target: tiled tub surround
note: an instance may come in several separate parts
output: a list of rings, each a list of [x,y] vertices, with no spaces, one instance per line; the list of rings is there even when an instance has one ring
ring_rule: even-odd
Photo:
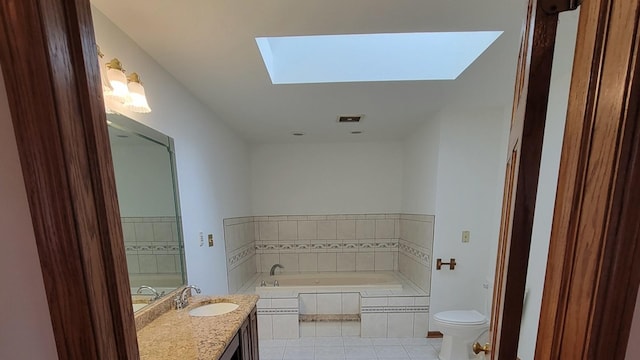
[[[225,248],[227,263],[227,276],[229,293],[234,293],[255,276],[257,271],[256,266],[255,231],[255,223],[253,217],[240,217],[234,218],[224,219]]]
[[[121,220],[124,238],[127,264],[133,288],[154,280],[153,285],[168,286],[182,284],[182,267],[180,251],[179,235],[175,217],[123,217]]]
[[[258,299],[258,295],[229,295],[221,297],[197,296],[192,298],[188,307],[181,310],[166,309],[164,313],[137,331],[137,336],[141,359],[159,360],[166,359],[183,359],[187,360],[206,359],[218,359],[234,336],[255,305]],[[238,309],[226,314],[208,317],[193,317],[188,314],[190,310],[203,304],[212,302],[231,302],[239,305]]]
[[[398,269],[398,240],[400,233],[400,214],[365,214],[359,215],[293,216],[270,216],[254,217],[256,232],[256,266],[259,272],[268,272],[273,264],[278,263],[284,266],[283,272],[322,272],[355,271],[392,271]]]
[[[229,288],[230,293],[236,292],[258,272],[268,272],[273,264],[280,263],[286,267],[280,271],[286,272],[391,271],[400,271],[428,293],[430,286],[434,217],[430,215],[388,214],[363,214],[359,215],[277,216],[241,217],[224,220],[226,254]]]
[[[428,215],[419,215],[401,214],[399,222],[400,230],[399,241],[398,270],[411,281],[427,293],[430,293],[432,252],[433,247],[434,225],[434,216]]]
[[[428,310],[429,298],[427,294],[398,272],[366,273],[335,273],[335,277],[351,279],[360,276],[374,275],[396,279],[393,285],[385,281],[383,285],[337,285],[312,287],[316,274],[307,274],[310,285],[301,284],[297,287],[259,287],[260,277],[248,285],[241,291],[249,293],[257,290],[261,298],[258,304],[258,319],[259,335],[261,339],[288,339],[311,336],[413,337],[425,337],[428,329]]]

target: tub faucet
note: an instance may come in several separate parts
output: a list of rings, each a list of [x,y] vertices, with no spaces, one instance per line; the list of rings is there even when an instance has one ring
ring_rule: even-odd
[[[274,264],[271,268],[270,272],[270,276],[274,276],[275,274],[276,269],[278,268],[285,269],[283,268],[285,267],[280,264]]]
[[[152,292],[154,296],[152,299],[152,301],[154,301],[159,299],[166,293],[163,291],[160,293],[155,289],[153,287],[145,285],[141,285],[137,290],[137,294],[141,294],[144,289],[148,290]]]
[[[188,305],[187,290],[192,289],[198,294],[202,293],[201,292],[200,288],[194,285],[188,285],[181,291],[180,295],[176,296],[174,300],[175,306],[176,304],[176,309],[179,310],[184,308]]]

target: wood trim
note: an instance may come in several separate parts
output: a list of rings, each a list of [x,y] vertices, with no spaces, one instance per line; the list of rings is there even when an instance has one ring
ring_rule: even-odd
[[[442,338],[443,336],[443,334],[441,332],[437,331],[428,331],[427,338]]]
[[[526,19],[523,28],[521,52],[519,56],[513,115],[510,132],[506,170],[501,224],[495,275],[490,338],[492,359],[516,359],[518,345],[531,241],[547,110],[558,16],[544,12],[537,0],[529,0]]]
[[[576,50],[556,200],[535,359],[574,359],[593,358],[624,359],[640,278],[640,264],[636,260],[640,254],[639,240],[640,196],[640,139],[638,100],[640,93],[638,26],[640,18],[640,1],[593,0],[584,3],[581,10]]]
[[[98,66],[89,2],[85,0],[6,0],[0,4],[0,38],[3,44],[0,55],[28,197],[58,353],[60,359],[138,359],[137,343],[115,187]]]

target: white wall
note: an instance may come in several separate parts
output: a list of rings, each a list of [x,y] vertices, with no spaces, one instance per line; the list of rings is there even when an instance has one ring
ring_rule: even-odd
[[[495,266],[495,252],[494,247],[498,237],[507,140],[508,136],[508,119],[503,108],[461,109],[446,110],[438,115],[441,130],[437,177],[434,248],[433,258],[456,259],[458,265],[454,271],[432,269],[432,281],[430,311],[431,315],[443,310],[462,309],[476,309],[484,313],[485,307],[485,299],[482,284],[486,282],[487,276],[492,276]],[[464,230],[470,231],[470,243],[463,243],[461,237]]]
[[[2,232],[0,243],[0,285],[4,294],[0,308],[0,359],[58,359],[57,353],[35,239],[19,157],[4,83],[0,72],[0,199],[0,228]]]
[[[403,195],[402,208],[403,212],[411,214],[427,214],[432,215],[436,213],[436,196],[437,180],[438,160],[440,141],[440,123],[437,118],[426,122],[413,132],[411,136],[406,140],[404,146]]]
[[[226,267],[222,218],[244,216],[250,213],[249,184],[250,167],[248,147],[244,142],[146,53],[100,12],[92,7],[97,41],[107,60],[117,56],[128,71],[137,71],[144,82],[146,93],[153,111],[149,114],[134,114],[121,109],[116,110],[173,138],[175,142],[177,169],[184,230],[188,277],[190,283],[199,285],[206,294],[227,293]],[[198,235],[200,231],[213,234],[217,244],[212,248],[199,246]]]
[[[437,257],[446,260],[454,257],[458,264],[454,271],[432,269],[430,315],[446,310],[474,308],[484,312],[485,302],[482,285],[493,274],[495,265],[495,252],[499,227],[503,180],[508,132],[509,112],[502,108],[457,108],[446,109],[427,121],[406,140],[404,155],[404,166],[403,213],[423,213],[435,215],[435,231],[432,264]],[[471,231],[470,243],[461,243],[462,230]]]
[[[578,12],[560,13],[558,33],[553,67],[547,118],[540,171],[529,263],[527,274],[527,287],[529,291],[526,299],[521,326],[518,355],[521,360],[529,360],[534,358],[535,348],[546,268],[548,251],[557,185],[558,174],[566,116],[571,74],[577,29]]]
[[[402,143],[396,142],[380,143],[268,144],[254,146],[251,151],[252,177],[252,202],[254,215],[290,215],[388,213],[397,213],[401,210],[403,148]]]
[[[120,212],[121,217],[172,217],[176,215],[175,207],[173,181],[171,166],[170,154],[165,146],[145,140],[150,142],[146,145],[127,145],[116,142],[111,143],[112,155],[114,166]]]

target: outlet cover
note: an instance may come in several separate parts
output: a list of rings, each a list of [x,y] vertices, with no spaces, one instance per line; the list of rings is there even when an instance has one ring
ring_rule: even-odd
[[[470,231],[463,231],[462,234],[462,242],[465,243],[469,243],[470,241]]]
[[[209,247],[213,247],[214,245],[214,241],[213,234],[208,234],[208,245]]]

